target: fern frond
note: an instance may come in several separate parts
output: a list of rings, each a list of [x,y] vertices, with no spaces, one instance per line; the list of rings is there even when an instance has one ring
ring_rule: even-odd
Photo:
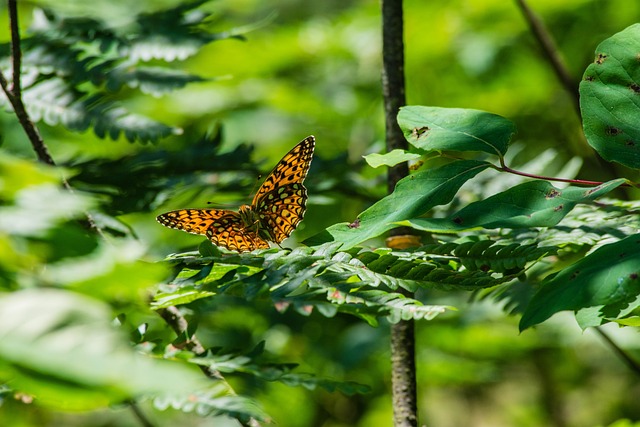
[[[528,247],[524,249],[497,245],[495,255],[487,254],[487,268],[467,269],[455,254],[456,250],[475,263],[493,246],[484,243],[477,248],[467,245],[444,245],[452,259],[443,263],[442,254],[434,256],[432,252],[442,252],[428,247],[415,252],[367,251],[355,248],[349,251],[339,251],[339,244],[333,243],[315,247],[298,248],[292,252],[271,250],[245,255],[217,255],[204,257],[180,256],[172,258],[177,268],[188,271],[180,280],[188,279],[183,286],[189,286],[183,292],[179,281],[173,280],[177,287],[171,292],[156,296],[155,306],[162,306],[171,303],[187,303],[196,299],[213,297],[217,294],[230,294],[250,299],[269,297],[280,310],[289,308],[308,316],[314,308],[323,315],[332,316],[339,312],[355,315],[374,325],[381,316],[393,322],[403,319],[431,319],[444,311],[447,307],[428,305],[393,291],[399,288],[414,291],[421,288],[452,290],[476,290],[512,281],[521,271],[515,267],[513,273],[505,267],[523,259],[534,261],[551,251],[547,248]]]

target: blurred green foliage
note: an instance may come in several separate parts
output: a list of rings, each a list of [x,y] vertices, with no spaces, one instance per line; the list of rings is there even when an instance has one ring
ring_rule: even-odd
[[[170,347],[175,336],[149,306],[149,291],[171,275],[158,261],[170,253],[194,248],[204,239],[164,229],[153,220],[157,213],[178,207],[247,203],[258,172],[267,170],[297,141],[309,134],[317,136],[317,153],[306,184],[310,193],[308,212],[290,245],[339,222],[349,222],[385,193],[383,170],[366,167],[360,156],[383,151],[383,126],[380,81],[380,20],[377,0],[307,2],[297,1],[219,0],[203,3],[197,10],[211,13],[201,25],[210,33],[236,37],[198,45],[184,55],[160,42],[165,62],[150,54],[150,45],[141,45],[138,58],[147,72],[125,72],[110,86],[99,80],[84,80],[85,90],[99,89],[107,101],[168,126],[147,139],[167,135],[152,146],[127,142],[126,133],[115,134],[112,142],[87,131],[73,132],[48,122],[38,124],[54,158],[68,168],[61,171],[35,165],[29,145],[13,114],[0,115],[0,290],[14,293],[2,302],[20,311],[0,328],[0,374],[42,367],[43,386],[56,382],[55,365],[80,368],[74,385],[85,392],[78,404],[117,402],[123,397],[168,386],[164,381],[130,384],[135,372],[136,351],[147,354],[146,362],[186,358],[188,352]],[[430,425],[555,426],[632,425],[640,416],[636,401],[638,383],[589,330],[582,334],[571,317],[562,314],[518,336],[517,320],[505,316],[501,305],[486,300],[470,302],[467,293],[420,290],[415,297],[430,304],[459,307],[433,322],[417,322],[419,394],[423,419]],[[279,312],[269,302],[228,295],[190,300],[186,312],[204,346],[236,357],[223,361],[237,373],[228,377],[230,385],[214,384],[194,395],[191,409],[178,397],[140,403],[157,425],[197,425],[200,414],[271,416],[276,423],[289,426],[390,425],[388,329],[384,319],[377,329],[343,313],[330,318],[311,312],[306,318],[291,310]],[[602,167],[583,138],[573,105],[542,57],[514,3],[495,0],[432,2],[409,0],[405,1],[407,98],[410,104],[482,109],[509,118],[517,126],[513,164],[528,166],[531,173],[572,172],[585,179],[606,180],[632,173],[618,166]],[[577,85],[598,43],[638,20],[640,4],[623,0],[543,0],[532,4],[554,35]],[[44,5],[61,16],[98,20],[121,35],[145,34],[134,18],[180,5],[176,0],[127,2],[102,0],[90,2],[40,0],[20,4],[22,34],[38,20],[36,8]],[[125,405],[75,415],[48,410],[36,400],[0,389],[0,425],[139,425]],[[20,330],[39,315],[60,316],[59,330],[41,332],[40,359],[26,360],[18,345],[29,336]],[[463,189],[451,208],[516,183],[494,175]],[[106,394],[97,374],[117,369],[113,358],[90,358],[91,343],[121,352],[123,368]],[[97,324],[77,347],[47,334]],[[629,329],[606,329],[627,350],[638,352],[637,336]],[[342,394],[315,386],[331,384],[367,384],[369,394]],[[86,211],[113,236],[106,243],[85,227]],[[155,82],[161,66],[163,81],[185,81],[165,93],[140,81]],[[307,388],[264,379],[288,373],[289,364],[298,364],[292,382]],[[251,401],[229,399],[228,387],[263,404],[262,410],[251,407]],[[73,195],[56,188],[63,173],[77,190]],[[123,336],[105,326],[115,318]],[[516,303],[521,294],[503,299],[505,307]],[[216,418],[215,425],[238,425],[226,418]],[[198,371],[191,369],[175,382],[186,381]],[[8,28],[5,8],[0,28]],[[19,355],[15,362],[7,362],[12,351]],[[221,365],[214,351],[209,359]],[[566,241],[576,240],[568,229]],[[5,29],[1,41],[10,40]]]

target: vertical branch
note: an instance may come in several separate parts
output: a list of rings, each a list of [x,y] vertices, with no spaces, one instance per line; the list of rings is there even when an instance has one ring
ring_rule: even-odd
[[[577,84],[571,76],[566,66],[552,37],[540,19],[535,14],[524,0],[515,0],[529,26],[531,31],[541,47],[544,57],[550,64],[563,87],[570,96],[574,107],[579,117],[580,113],[579,96]]]
[[[382,83],[385,117],[385,135],[387,152],[397,148],[407,149],[407,143],[402,132],[397,123],[396,118],[401,106],[406,105],[404,71],[403,10],[402,0],[382,0],[381,6],[382,10],[383,60]],[[414,320],[400,322],[391,327],[392,392],[394,413],[394,427],[412,427],[417,426],[417,407],[416,386]],[[408,175],[408,164],[404,162],[389,169],[387,182],[389,193],[393,191],[398,181]],[[396,229],[394,234],[401,234],[404,232]]]
[[[390,151],[394,149],[408,149],[407,141],[397,123],[397,115],[400,108],[406,104],[405,92],[404,63],[403,18],[403,9],[402,0],[382,0],[382,29],[383,41],[382,54],[383,58],[382,81],[383,96],[384,100],[386,150]],[[408,175],[408,164],[404,162],[390,168],[388,174],[388,193],[393,192],[396,184],[399,180]]]

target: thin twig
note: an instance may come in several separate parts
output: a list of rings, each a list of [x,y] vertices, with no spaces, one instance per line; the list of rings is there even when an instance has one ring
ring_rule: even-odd
[[[9,25],[10,23],[11,41],[11,48],[12,70],[13,79],[11,89],[11,91],[16,98],[21,98],[21,57],[22,59],[17,10],[17,0],[8,0],[10,18]]]
[[[174,331],[178,336],[184,338],[184,347],[198,356],[205,356],[206,350],[195,335],[190,335],[188,322],[179,310],[174,305],[167,308],[156,311]],[[228,385],[224,377],[219,371],[207,366],[197,365],[207,377],[223,381]],[[250,418],[247,422],[237,420],[247,427],[260,427],[260,422],[254,418]],[[234,390],[229,385],[229,390],[231,394],[235,394]]]
[[[579,117],[581,116],[580,110],[578,86],[570,74],[561,56],[553,38],[544,25],[544,24],[535,14],[524,0],[515,0],[520,9],[532,32],[539,44],[545,57],[552,67],[558,79],[571,98],[574,107]]]
[[[50,165],[56,165],[37,128],[28,115],[22,100],[22,95],[20,82],[21,64],[21,42],[18,21],[18,9],[16,0],[8,0],[8,6],[9,20],[11,35],[11,42],[12,72],[13,80],[10,86],[4,74],[0,78],[0,84],[13,108],[15,114],[28,137],[40,161]]]
[[[143,427],[155,427],[154,425],[149,419],[142,411],[136,402],[131,401],[128,403],[132,411],[140,423]]]
[[[632,358],[621,348],[599,327],[595,327],[594,329],[601,337],[620,358],[627,366],[631,370],[636,374],[640,376],[640,364]]]
[[[2,70],[0,70],[0,86],[11,104],[21,126],[25,132],[40,162],[53,166],[56,165],[38,129],[29,116],[22,99],[21,76],[21,41],[19,29],[17,0],[7,0],[11,38],[12,81],[10,85]],[[106,237],[89,212],[85,211],[84,213],[90,227],[96,231],[101,237],[106,239]],[[68,181],[65,177],[61,177],[63,186],[69,191],[74,192]]]

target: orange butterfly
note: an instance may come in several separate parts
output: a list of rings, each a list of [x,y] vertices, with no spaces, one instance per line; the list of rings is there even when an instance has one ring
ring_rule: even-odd
[[[222,209],[182,209],[161,214],[156,218],[162,225],[195,234],[205,235],[215,244],[237,252],[251,251],[255,249],[269,248],[269,241],[278,244],[288,237],[302,220],[306,209],[307,191],[303,184],[312,160],[315,144],[315,136],[309,136],[299,143],[285,155],[270,173],[258,190],[250,205],[241,205],[238,212]]]

